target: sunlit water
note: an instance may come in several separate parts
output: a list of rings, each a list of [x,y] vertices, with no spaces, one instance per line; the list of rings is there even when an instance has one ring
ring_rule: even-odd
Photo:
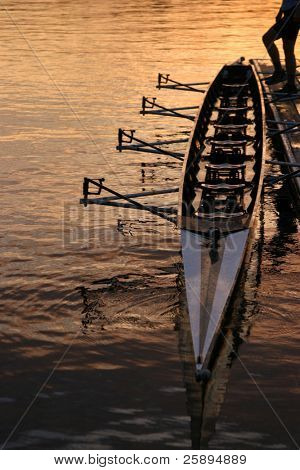
[[[123,192],[176,187],[180,180],[180,164],[164,157],[115,152],[118,127],[138,129],[143,138],[153,140],[163,137],[183,137],[190,129],[190,122],[171,118],[143,117],[138,114],[142,95],[157,96],[164,105],[199,105],[199,94],[159,91],[154,88],[157,72],[168,72],[180,80],[190,82],[211,80],[222,65],[239,57],[265,57],[260,37],[275,16],[277,2],[236,0],[207,2],[174,0],[138,1],[30,1],[0,2],[1,110],[1,274],[1,441],[8,448],[191,448],[190,415],[184,383],[177,335],[178,297],[176,281],[180,264],[178,232],[170,225],[147,215],[116,209],[78,206],[83,176],[105,177],[108,184]],[[219,417],[206,445],[219,448],[294,448],[297,439],[296,412],[298,390],[296,341],[299,330],[299,266],[297,226],[287,193],[280,194],[277,189],[265,195],[263,222],[264,228],[260,282],[256,283],[254,319],[239,350],[243,362],[234,361]],[[151,199],[153,203],[177,203],[173,195]],[[245,301],[246,317],[253,306],[252,296]]]

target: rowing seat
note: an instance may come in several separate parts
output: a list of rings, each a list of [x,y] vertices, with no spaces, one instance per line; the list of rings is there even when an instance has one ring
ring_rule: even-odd
[[[204,183],[200,183],[200,188],[196,187],[195,188],[196,191],[200,189],[214,190],[219,191],[226,191],[231,190],[229,191],[236,190],[240,190],[245,188],[245,184],[244,183],[236,184],[220,183],[214,184]]]
[[[216,106],[214,109],[217,111],[225,112],[229,113],[230,112],[247,112],[247,111],[252,109],[252,107],[248,106],[223,106],[225,107],[219,106],[221,107]]]
[[[229,127],[226,129],[222,128],[224,127],[218,127],[220,128],[216,128],[215,135],[212,137],[208,137],[207,141],[211,140],[220,141],[220,140],[224,141],[228,141],[229,140],[239,142],[242,140],[244,140],[248,142],[253,141],[253,137],[245,133],[244,129],[239,128],[235,127],[236,128]]]
[[[222,87],[227,88],[245,88],[249,86],[249,83],[247,82],[245,83],[224,83],[223,82]]]
[[[233,147],[246,146],[248,141],[247,139],[234,140],[232,139],[223,140],[221,139],[219,140],[215,138],[214,139],[208,140],[208,144],[216,146],[229,147]]]
[[[226,124],[218,123],[214,123],[214,128],[219,130],[220,129],[229,130],[227,129],[240,130],[245,130],[248,126],[248,124],[232,124],[228,123]]]
[[[239,115],[236,115],[224,114],[217,120],[211,123],[216,124],[225,124],[242,125],[246,125],[251,124],[254,122],[250,119]]]
[[[234,100],[241,101],[248,100],[249,96],[247,95],[245,95],[235,94],[226,93],[222,95],[221,94],[219,98],[221,99]]]
[[[205,166],[206,169],[217,170],[223,170],[221,169],[228,170],[235,170],[244,169],[246,168],[246,164],[244,163],[233,163],[235,164],[229,163],[215,163],[217,164],[210,163],[206,163]]]
[[[207,213],[198,211],[194,214],[198,217],[199,217],[211,220],[212,219],[218,218],[222,219],[226,219],[234,217],[241,217],[245,215],[245,211],[241,212],[231,213],[219,212]]]
[[[220,97],[220,107],[232,107],[236,108],[237,107],[244,107],[248,106],[248,99],[247,97],[241,98],[243,97],[237,98],[239,97]]]

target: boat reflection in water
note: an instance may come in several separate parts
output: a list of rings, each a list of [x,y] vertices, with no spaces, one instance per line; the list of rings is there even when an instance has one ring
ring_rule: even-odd
[[[206,449],[214,432],[217,421],[225,396],[231,368],[234,361],[238,359],[238,349],[250,333],[250,329],[259,309],[257,298],[260,275],[264,230],[263,212],[261,208],[261,214],[253,233],[244,267],[236,287],[210,361],[211,378],[207,383],[197,382],[195,378],[195,362],[190,324],[186,300],[183,271],[179,273],[178,280],[180,303],[179,349],[183,367],[183,372],[187,401],[187,410],[191,420],[191,445],[193,449]]]

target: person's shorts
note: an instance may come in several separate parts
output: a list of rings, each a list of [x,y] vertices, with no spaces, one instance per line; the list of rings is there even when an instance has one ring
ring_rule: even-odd
[[[294,8],[284,12],[284,16],[283,17],[280,21],[276,22],[274,26],[273,27],[277,32],[277,39],[281,38],[284,39],[288,39],[294,41],[296,41],[299,32],[300,24],[297,22],[293,21],[293,16]]]

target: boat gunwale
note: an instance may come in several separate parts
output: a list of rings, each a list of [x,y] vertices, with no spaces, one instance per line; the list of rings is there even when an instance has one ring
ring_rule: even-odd
[[[256,197],[255,198],[254,205],[249,222],[249,228],[253,227],[257,211],[258,205],[258,201],[261,197],[263,187],[264,179],[264,175],[266,155],[267,150],[266,129],[266,117],[265,104],[262,86],[258,75],[253,63],[252,59],[250,59],[249,64],[252,68],[256,81],[258,88],[260,102],[261,116],[261,152],[260,171],[260,175],[257,187]]]
[[[186,149],[183,163],[181,173],[181,180],[178,197],[178,212],[177,210],[178,218],[178,227],[183,229],[181,222],[183,216],[182,212],[183,194],[185,179],[189,157],[193,141],[195,137],[196,132],[199,122],[200,115],[204,107],[206,100],[209,100],[209,95],[215,86],[219,78],[219,76],[226,67],[226,65],[224,65],[211,83],[204,97],[202,104],[200,104],[197,114],[196,114],[194,122]]]

